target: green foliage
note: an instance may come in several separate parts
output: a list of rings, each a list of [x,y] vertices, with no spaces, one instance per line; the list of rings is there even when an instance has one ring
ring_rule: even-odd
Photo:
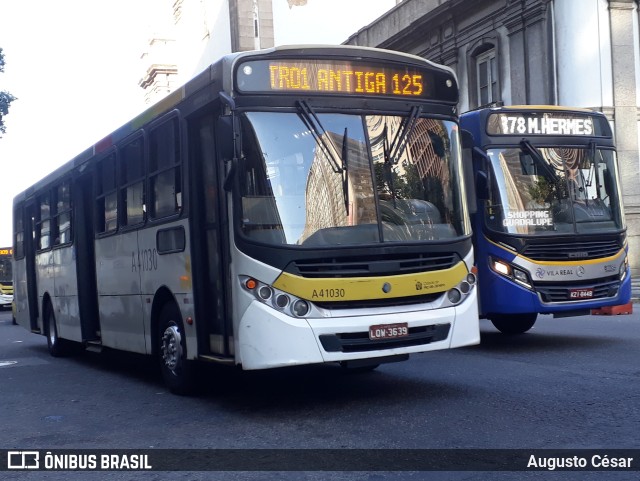
[[[6,128],[4,122],[4,116],[8,115],[10,105],[16,98],[8,92],[4,91],[0,91],[0,136],[6,132]],[[3,50],[0,47],[0,73],[4,72],[4,67],[5,63]]]

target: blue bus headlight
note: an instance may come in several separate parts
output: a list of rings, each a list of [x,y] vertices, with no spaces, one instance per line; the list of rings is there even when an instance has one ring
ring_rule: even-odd
[[[532,283],[527,272],[512,265],[504,261],[491,257],[490,257],[489,261],[491,269],[502,276],[506,277],[529,289],[532,289]]]
[[[621,282],[622,281],[626,278],[627,271],[628,265],[628,258],[629,257],[625,256],[624,262],[621,264],[619,274]]]
[[[531,287],[531,285],[527,274],[523,271],[519,269],[515,268],[513,268],[513,276],[515,280],[528,287]]]
[[[510,265],[502,261],[491,258],[491,268],[496,272],[504,276],[510,277],[511,275],[511,269]]]

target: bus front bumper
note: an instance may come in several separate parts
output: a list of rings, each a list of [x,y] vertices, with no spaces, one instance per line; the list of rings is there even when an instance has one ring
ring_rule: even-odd
[[[379,358],[445,349],[477,344],[480,340],[476,292],[474,288],[463,302],[457,306],[438,309],[427,309],[399,312],[372,313],[357,316],[302,319],[290,317],[258,302],[252,302],[240,321],[237,336],[237,350],[243,369],[252,370],[288,366]],[[407,337],[381,341],[369,339],[369,331],[372,326],[396,325],[405,322],[410,333]]]

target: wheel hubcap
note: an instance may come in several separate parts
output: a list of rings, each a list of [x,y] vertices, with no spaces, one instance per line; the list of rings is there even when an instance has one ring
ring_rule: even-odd
[[[162,359],[168,369],[174,372],[178,366],[182,356],[181,335],[176,325],[171,325],[165,330],[162,337],[161,344]]]

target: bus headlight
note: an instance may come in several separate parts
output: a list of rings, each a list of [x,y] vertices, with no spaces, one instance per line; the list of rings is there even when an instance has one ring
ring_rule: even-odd
[[[275,297],[275,301],[274,303],[278,308],[283,309],[288,305],[289,305],[289,298],[287,295],[283,294],[279,294]]]
[[[621,282],[622,281],[626,278],[628,266],[628,258],[629,257],[625,256],[624,262],[621,264],[619,274]]]
[[[460,301],[462,297],[462,293],[457,289],[455,288],[448,290],[447,295],[449,300],[452,304],[456,304]]]
[[[241,284],[245,290],[253,294],[258,301],[290,316],[297,317],[305,317],[312,311],[312,304],[306,300],[300,299],[288,293],[278,290],[267,284],[248,276],[240,276],[240,280]]]
[[[516,267],[502,260],[490,257],[489,263],[492,270],[500,275],[508,278],[529,289],[532,289],[532,283],[527,272]]]
[[[263,285],[257,290],[257,295],[263,300],[268,300],[271,298],[273,294],[273,290],[269,286]]]
[[[515,268],[513,268],[513,276],[515,280],[529,288],[531,288],[531,285],[527,273],[519,269]]]
[[[443,307],[455,306],[461,303],[464,299],[470,295],[476,284],[477,280],[476,276],[473,272],[469,272],[458,284],[447,291],[446,299],[444,300]]]
[[[293,314],[297,317],[304,317],[309,313],[310,309],[309,303],[306,301],[301,299],[297,299],[292,305],[291,310]]]
[[[510,265],[502,261],[491,258],[491,266],[494,271],[504,276],[510,277],[511,275],[511,269]]]

